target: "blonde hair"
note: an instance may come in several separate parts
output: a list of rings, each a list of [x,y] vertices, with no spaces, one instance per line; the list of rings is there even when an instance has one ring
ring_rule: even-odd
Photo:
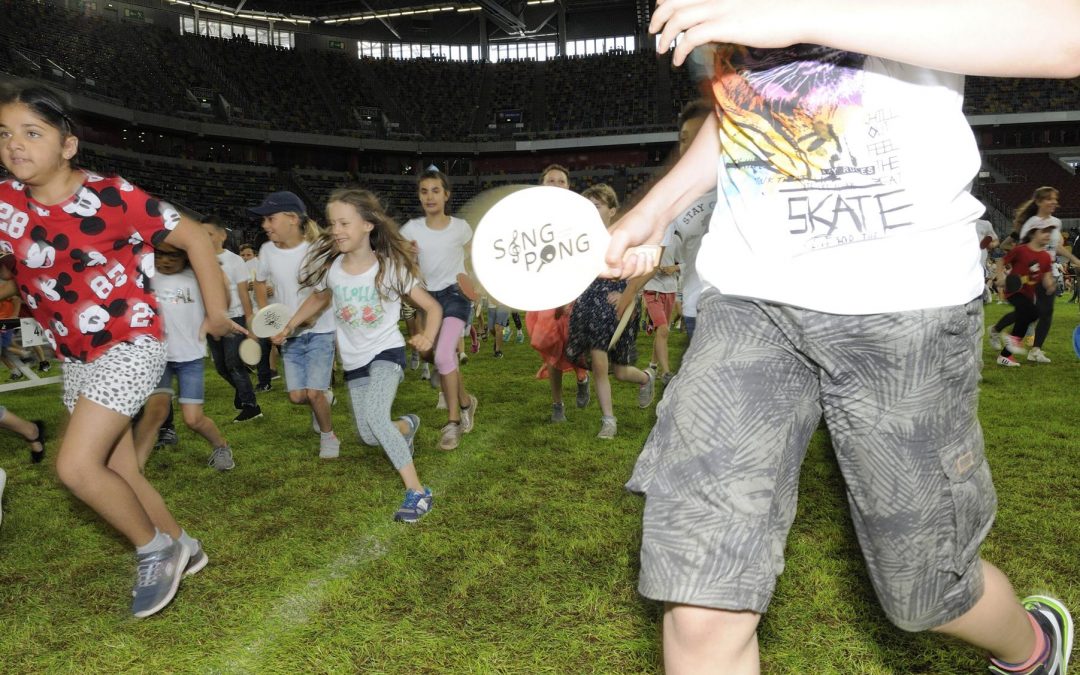
[[[375,194],[361,188],[339,188],[330,194],[326,204],[340,203],[352,206],[363,220],[373,225],[369,238],[370,245],[380,265],[375,278],[375,286],[382,300],[388,300],[388,290],[400,295],[404,295],[409,279],[422,280],[421,273],[412,252],[411,244],[400,235],[398,225],[388,214]],[[299,278],[301,287],[316,286],[324,280],[332,263],[341,255],[328,231],[320,234],[305,258]],[[396,278],[387,280],[385,276],[388,268],[391,263],[398,274]]]
[[[1054,194],[1059,194],[1059,190],[1051,186],[1043,186],[1036,189],[1031,198],[1022,203],[1015,211],[1013,223],[1015,233],[1018,235],[1024,223],[1038,212],[1038,202],[1042,201]]]
[[[619,201],[614,189],[604,183],[598,183],[591,186],[582,192],[582,196],[588,199],[594,199],[606,205],[609,209],[616,210],[619,208]]]

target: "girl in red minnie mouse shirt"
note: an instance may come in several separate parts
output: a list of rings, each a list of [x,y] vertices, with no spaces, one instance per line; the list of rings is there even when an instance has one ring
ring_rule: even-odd
[[[161,497],[137,469],[130,420],[160,380],[165,364],[162,326],[149,282],[154,273],[153,249],[164,241],[186,251],[199,282],[207,313],[205,330],[216,337],[241,328],[227,320],[221,274],[211,244],[200,226],[118,177],[106,178],[75,168],[78,139],[64,100],[49,89],[28,82],[0,88],[0,159],[12,177],[0,184],[0,248],[5,261],[0,297],[19,293],[63,362],[63,399],[71,418],[57,454],[57,472],[63,484],[136,546],[137,570],[131,610],[138,619],[161,611],[175,595],[181,576],[202,570],[208,560],[200,545],[180,528]]]

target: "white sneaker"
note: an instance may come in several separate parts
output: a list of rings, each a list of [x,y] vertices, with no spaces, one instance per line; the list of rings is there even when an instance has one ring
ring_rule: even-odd
[[[320,444],[320,450],[319,455],[320,459],[335,459],[339,457],[340,447],[340,441],[333,432],[329,432],[329,437],[321,435]]]
[[[1014,358],[1010,356],[1007,357],[999,355],[997,358],[997,364],[1002,366],[1009,367],[1020,367],[1021,364]]]
[[[431,370],[429,364],[425,363],[421,372],[421,380],[427,381],[431,379]]]
[[[1051,361],[1040,348],[1035,347],[1028,351],[1027,360],[1030,361],[1040,363],[1051,363]]]
[[[613,439],[617,433],[617,422],[615,417],[601,417],[601,428],[597,435],[597,438],[602,439]]]

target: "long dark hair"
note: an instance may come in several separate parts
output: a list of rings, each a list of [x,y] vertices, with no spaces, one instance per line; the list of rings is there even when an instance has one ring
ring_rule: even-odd
[[[25,105],[38,117],[47,124],[60,132],[62,138],[78,135],[78,128],[73,117],[70,104],[65,96],[49,88],[33,82],[22,80],[0,85],[0,106],[18,103]],[[77,167],[76,155],[69,160],[69,165],[72,169]]]
[[[371,223],[374,227],[369,234],[370,245],[379,263],[379,269],[376,274],[375,285],[381,299],[388,300],[388,290],[400,296],[405,294],[409,277],[421,281],[422,277],[409,242],[400,235],[398,225],[388,214],[374,193],[360,188],[338,188],[328,197],[327,204],[338,202],[352,206],[364,221]],[[306,257],[299,277],[300,287],[310,287],[318,285],[324,280],[331,265],[341,254],[335,244],[328,228],[313,244]],[[388,263],[392,264],[396,272],[396,278],[386,279]]]

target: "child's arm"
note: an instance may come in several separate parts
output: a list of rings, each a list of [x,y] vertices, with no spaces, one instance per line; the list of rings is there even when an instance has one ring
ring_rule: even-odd
[[[268,304],[267,282],[257,280],[254,282],[255,298],[256,304],[260,310]]]
[[[204,326],[205,332],[215,337],[221,337],[232,332],[239,332],[247,334],[247,331],[228,319],[227,314],[228,302],[225,285],[222,281],[223,273],[211,243],[200,225],[187,217],[181,216],[179,224],[165,237],[165,242],[185,251],[192,269],[198,281],[207,316]]]
[[[313,292],[301,305],[285,325],[281,332],[271,338],[273,343],[280,345],[291,335],[296,328],[306,323],[312,318],[320,313],[330,304],[332,298],[330,289],[326,289]]]
[[[675,37],[683,33],[673,53],[673,63],[680,66],[694,47],[714,42],[760,47],[783,47],[800,43],[817,44],[938,70],[984,76],[1073,78],[1080,74],[1080,3],[1073,0],[910,0],[903,2],[876,0],[770,0],[765,3],[752,3],[741,0],[659,0],[648,30],[661,35],[656,52],[666,53]]]
[[[245,320],[249,325],[253,316],[253,309],[249,289],[249,281],[242,281],[237,284],[237,288],[240,299]]]
[[[636,277],[650,272],[659,258],[651,255],[630,256],[623,260],[628,248],[643,244],[659,244],[663,239],[668,226],[699,197],[716,187],[719,151],[718,120],[714,113],[707,118],[688,150],[671,169],[642,199],[615,224],[606,257],[609,277]]]
[[[439,304],[421,285],[417,284],[408,295],[415,307],[426,313],[425,326],[424,332],[412,336],[409,341],[410,345],[422,352],[430,351],[434,347],[442,322],[442,310]]]

